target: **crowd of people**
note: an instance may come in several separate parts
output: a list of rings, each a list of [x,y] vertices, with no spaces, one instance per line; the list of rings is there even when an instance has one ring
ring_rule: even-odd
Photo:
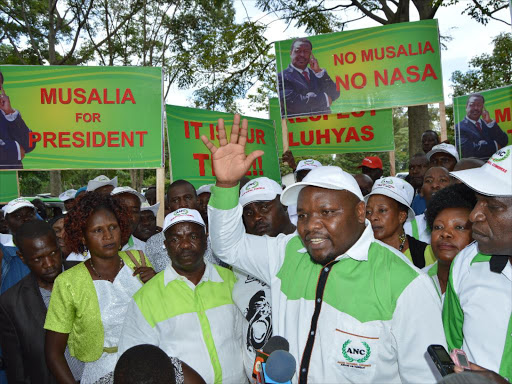
[[[284,336],[297,366],[291,382],[308,383],[437,383],[442,377],[426,351],[431,344],[465,351],[474,375],[490,383],[507,383],[512,377],[512,145],[500,149],[488,159],[460,159],[454,145],[439,142],[436,132],[428,131],[422,135],[423,152],[411,157],[407,179],[384,175],[382,160],[375,156],[363,159],[360,174],[352,175],[339,168],[310,159],[296,163],[290,151],[282,157],[292,168],[297,182],[285,188],[266,176],[250,180],[244,176],[261,151],[246,154],[247,122],[236,115],[229,140],[220,119],[218,148],[204,136],[216,173],[216,185],[204,185],[196,190],[188,180],[175,180],[166,191],[164,226],[157,226],[156,188],[150,188],[143,194],[103,175],[89,181],[87,186],[60,194],[65,210],[50,217],[25,198],[14,199],[2,208],[0,224],[1,287],[0,304],[0,345],[2,358],[1,383],[255,383],[261,374],[255,360],[272,336]],[[468,374],[455,366],[456,377],[462,379]]]

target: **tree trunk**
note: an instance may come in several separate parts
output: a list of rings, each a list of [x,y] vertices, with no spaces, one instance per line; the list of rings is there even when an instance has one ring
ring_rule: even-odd
[[[50,191],[52,196],[59,196],[62,191],[61,182],[61,172],[60,170],[58,171],[50,171]]]
[[[430,120],[428,112],[428,105],[421,105],[419,106],[412,106],[408,107],[409,141],[409,160],[415,153],[422,153],[421,136],[424,131],[430,129]]]
[[[130,169],[131,187],[136,190],[140,192],[142,186],[144,175],[144,170],[142,169]]]

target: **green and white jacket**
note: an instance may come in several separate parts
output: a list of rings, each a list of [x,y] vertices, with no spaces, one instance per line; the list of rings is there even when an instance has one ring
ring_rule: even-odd
[[[473,242],[458,254],[452,263],[443,309],[443,321],[449,350],[456,348],[464,350],[470,361],[494,371],[512,381],[512,268],[509,261],[501,273],[491,272],[489,263],[491,256],[479,252],[477,243]]]
[[[410,263],[403,254],[375,239],[369,222],[361,237],[347,252],[325,266],[313,263],[298,234],[280,235],[276,238],[246,235],[242,219],[242,208],[238,201],[238,188],[213,188],[209,206],[210,235],[213,251],[223,261],[256,277],[269,285],[271,289],[274,334],[284,336],[290,342],[290,352],[297,360],[297,373],[291,381],[318,383],[434,383],[438,375],[425,353],[429,344],[445,344],[441,318],[441,305],[437,294],[429,278]],[[340,227],[340,237],[344,233]]]

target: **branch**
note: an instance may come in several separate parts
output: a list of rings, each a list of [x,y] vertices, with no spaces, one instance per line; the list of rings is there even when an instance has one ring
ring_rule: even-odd
[[[392,20],[396,14],[388,7],[385,0],[379,0],[380,5],[381,3],[382,9],[388,20]],[[398,14],[398,9],[397,12]],[[398,8],[400,8],[399,6]]]
[[[21,55],[16,46],[14,41],[13,41],[11,36],[9,35],[11,34],[6,33],[6,35],[12,46],[14,50],[16,55],[20,61],[21,61],[23,65],[27,65],[27,63]]]
[[[65,63],[73,54],[76,48],[79,36],[82,29],[85,23],[87,23],[88,17],[90,13],[94,3],[94,0],[90,0],[90,4],[86,14],[81,22],[79,22],[76,32],[74,37],[72,46],[68,53],[64,57],[57,65],[61,65]],[[76,15],[81,11],[77,10],[77,14]],[[78,20],[79,21],[79,17]]]
[[[131,12],[125,16],[121,23],[112,31],[111,30],[111,34],[116,34],[132,17],[135,14],[140,10],[141,4],[140,0],[137,0],[135,5],[131,8]],[[90,49],[97,51],[97,53],[99,49],[108,39],[108,37],[106,37],[102,40],[101,40],[97,43],[96,44],[92,38],[91,37],[92,48]]]
[[[352,5],[356,6],[362,13],[374,20],[384,25],[387,25],[389,22],[386,20],[382,18],[375,15],[366,9],[360,2],[356,0],[352,0]]]
[[[44,60],[37,46],[32,33],[26,14],[24,4],[21,8],[24,21],[25,21],[25,27],[29,36],[30,42],[32,47],[36,53],[38,57],[39,63],[41,65],[43,65]]]

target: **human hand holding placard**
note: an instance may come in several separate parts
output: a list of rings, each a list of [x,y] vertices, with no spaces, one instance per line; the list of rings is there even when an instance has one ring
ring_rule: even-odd
[[[230,142],[228,143],[223,119],[218,119],[218,127],[219,147],[216,147],[204,134],[200,138],[210,151],[212,155],[212,164],[216,177],[216,186],[226,188],[230,188],[236,186],[239,181],[247,172],[251,168],[253,161],[264,154],[262,150],[257,150],[248,155],[245,154],[245,147],[247,139],[248,123],[246,119],[242,119],[242,125],[240,130],[240,114],[235,114],[230,137]]]

